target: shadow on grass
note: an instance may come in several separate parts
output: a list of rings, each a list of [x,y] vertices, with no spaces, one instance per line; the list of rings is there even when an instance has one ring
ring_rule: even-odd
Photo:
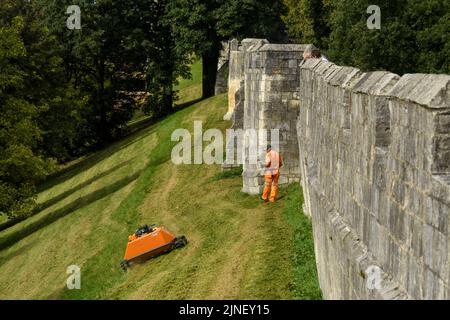
[[[164,117],[158,118],[147,118],[132,125],[124,136],[110,145],[87,156],[83,159],[70,165],[48,177],[42,184],[38,186],[38,193],[62,183],[84,171],[88,170],[116,152],[125,148],[143,139],[155,131],[153,129],[149,132],[143,131],[163,120],[169,116],[181,110],[189,107],[203,100],[202,97],[179,105],[175,105],[171,113]]]
[[[199,99],[192,100],[185,103],[180,104],[175,106],[174,108],[174,112],[176,112],[200,102],[204,99],[200,98],[197,98]]]
[[[30,242],[15,250],[7,254],[0,257],[0,265],[2,265],[7,261],[11,259],[19,256],[24,254],[33,247],[36,243],[37,242]]]
[[[36,206],[31,215],[24,217],[19,217],[8,221],[0,225],[0,232],[7,229],[12,227],[17,224],[27,219],[52,206],[66,198],[72,194],[80,190],[94,182],[125,166],[132,162],[136,157],[128,160],[101,173],[78,185]]]
[[[37,213],[46,209],[61,201],[69,196],[74,193],[88,186],[98,180],[108,175],[121,168],[126,166],[133,161],[137,157],[134,157],[115,166],[93,177],[62,193],[38,205],[34,212],[34,213],[38,214]]]
[[[153,128],[149,132],[146,129],[172,115],[172,114],[187,108],[203,100],[200,98],[175,106],[172,113],[163,118],[155,119],[149,118],[138,123],[139,128],[132,133],[102,150],[96,152],[48,177],[46,181],[39,186],[38,190],[41,192],[54,186],[62,183],[84,171],[88,170],[118,151],[127,147],[145,138],[157,129]],[[0,250],[9,246],[15,242],[20,240],[41,228],[72,212],[101,198],[112,192],[116,191],[116,186],[122,187],[138,177],[140,172],[132,176],[134,178],[130,180],[126,178],[108,187],[98,190],[67,205],[50,213],[38,221],[33,222],[26,226],[21,230],[9,235],[0,238]],[[36,209],[40,211],[55,204],[69,195],[109,173],[103,173],[98,176],[56,197],[49,200]],[[12,220],[0,225],[0,231],[7,229],[18,223],[28,219],[30,217],[25,217]],[[116,169],[126,164],[120,164]],[[33,215],[40,215],[39,211]],[[126,184],[120,185],[125,180]],[[156,158],[154,161],[161,160]],[[113,168],[107,171],[115,170]]]
[[[145,129],[162,121],[175,113],[191,106],[203,100],[201,99],[197,99],[186,103],[175,106],[172,112],[168,115],[157,118],[150,118],[142,121],[146,124],[141,126],[143,127],[134,133],[136,133],[136,134]],[[145,132],[145,134],[136,139],[131,140],[128,142],[121,145],[120,144],[119,150],[124,149],[133,144],[143,139],[148,135],[154,132],[154,130],[149,131],[151,132]]]
[[[230,179],[236,177],[241,177],[243,173],[243,169],[242,166],[238,166],[240,167],[236,167],[221,171],[214,175],[208,182],[210,183],[225,179]]]
[[[287,189],[285,204],[283,215],[288,224],[290,224],[294,232],[292,241],[293,245],[291,251],[291,260],[294,268],[293,273],[294,279],[292,287],[290,288],[295,300],[322,300],[322,295],[318,279],[315,258],[313,233],[312,222],[310,218],[304,214],[302,207],[304,202],[303,193],[299,183],[291,184]]]
[[[86,156],[86,157],[72,164],[70,164],[66,167],[47,177],[45,181],[38,186],[38,193],[42,192],[56,185],[61,184],[84,171],[88,170],[109,157],[118,151],[145,138],[145,137],[153,132],[153,129],[149,132],[144,131],[147,127],[151,126],[150,124],[146,127],[137,132],[135,132],[120,140],[115,142],[101,150]]]
[[[19,230],[18,230],[0,238],[0,251],[8,247],[30,235],[38,230],[51,224],[61,218],[79,209],[97,201],[121,189],[138,178],[143,170],[140,170],[132,175],[124,178],[106,187],[95,191],[72,202],[41,217],[37,220],[29,223]]]

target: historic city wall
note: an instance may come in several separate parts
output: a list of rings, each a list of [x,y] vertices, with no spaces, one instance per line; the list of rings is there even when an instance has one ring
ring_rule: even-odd
[[[317,266],[320,284],[324,297],[330,299],[450,299],[449,245],[450,183],[450,76],[417,74],[400,76],[387,72],[364,73],[355,68],[338,66],[322,60],[309,60],[300,66],[304,45],[275,45],[259,43],[250,47],[238,61],[239,67],[230,59],[230,69],[244,70],[234,96],[240,98],[230,104],[231,119],[239,109],[235,108],[245,96],[240,112],[243,116],[242,128],[280,129],[280,151],[288,164],[282,171],[284,182],[297,181],[300,176],[305,199],[304,212],[312,217]],[[263,183],[260,170],[244,161],[243,191],[251,193],[259,192]]]

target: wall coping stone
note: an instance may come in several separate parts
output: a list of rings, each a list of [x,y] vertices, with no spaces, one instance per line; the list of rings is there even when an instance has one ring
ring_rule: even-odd
[[[305,51],[307,45],[289,44],[266,44],[259,50],[262,51],[276,51],[301,52]]]
[[[430,74],[405,74],[400,80],[395,87],[392,88],[390,95],[395,96],[400,99],[410,101],[431,109],[450,109],[450,75],[440,74],[442,75]]]

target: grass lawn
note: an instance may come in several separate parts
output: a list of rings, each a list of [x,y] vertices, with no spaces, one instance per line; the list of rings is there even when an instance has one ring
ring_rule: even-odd
[[[202,83],[202,62],[200,58],[191,65],[191,69],[192,79],[186,79],[180,78],[178,85],[174,87],[174,90],[178,92],[178,100],[176,101],[176,105],[181,106],[194,101],[198,101],[202,95],[202,89],[200,84]],[[137,110],[134,115],[132,120],[128,122],[128,126],[137,126],[141,123],[148,122],[151,117],[144,114],[142,110]]]
[[[170,159],[171,150],[175,143],[170,140],[172,130],[184,127],[192,132],[194,120],[202,120],[204,128],[218,128],[224,131],[230,124],[221,119],[227,108],[226,95],[219,95],[181,110],[160,122],[140,131],[81,161],[66,170],[64,174],[49,181],[42,187],[38,199],[44,208],[42,212],[0,233],[0,299],[253,299],[316,299],[320,297],[315,268],[310,220],[301,213],[302,196],[298,184],[280,189],[280,200],[275,204],[262,203],[257,196],[251,196],[241,193],[242,181],[239,170],[223,174],[219,165],[173,165]],[[190,242],[186,247],[135,266],[124,272],[118,267],[125,250],[127,236],[144,223],[163,225],[176,234],[186,236]],[[74,264],[81,267],[81,290],[66,289],[67,267]],[[190,84],[183,88],[196,87],[200,84]]]

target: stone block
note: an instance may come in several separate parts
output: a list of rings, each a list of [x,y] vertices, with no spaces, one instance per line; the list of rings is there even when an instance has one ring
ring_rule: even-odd
[[[285,166],[282,170],[281,183],[296,183],[301,177],[306,210],[311,216],[314,229],[315,249],[319,278],[324,297],[329,299],[372,298],[404,299],[411,298],[444,298],[449,296],[448,234],[450,198],[450,75],[406,75],[402,77],[385,71],[363,73],[355,68],[343,67],[316,59],[310,59],[299,66],[305,46],[269,44],[259,41],[247,41],[238,49],[243,51],[244,95],[242,107],[242,127],[247,129],[280,128],[280,150],[285,159]],[[369,263],[382,266],[384,278],[381,290],[369,293],[359,271]],[[263,181],[256,167],[244,163],[243,191],[256,194],[261,191]]]

